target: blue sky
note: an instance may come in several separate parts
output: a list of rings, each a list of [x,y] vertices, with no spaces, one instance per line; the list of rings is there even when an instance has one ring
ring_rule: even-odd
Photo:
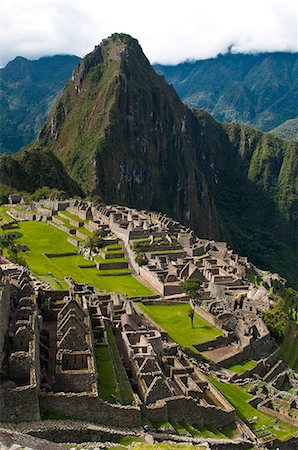
[[[125,32],[138,39],[150,61],[168,64],[175,64],[187,59],[203,59],[215,56],[219,53],[225,53],[230,46],[234,52],[297,51],[297,4],[294,0],[149,0],[8,0],[1,0],[1,6],[1,67],[10,60],[19,55],[32,59],[42,56],[65,53],[83,56],[90,51],[104,38],[115,32]]]

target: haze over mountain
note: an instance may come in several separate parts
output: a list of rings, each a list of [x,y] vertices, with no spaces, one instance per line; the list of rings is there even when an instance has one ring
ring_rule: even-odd
[[[153,209],[166,212],[194,228],[200,236],[227,240],[236,250],[251,257],[255,264],[278,271],[295,284],[297,261],[297,182],[298,144],[282,141],[269,134],[263,134],[244,125],[221,125],[204,111],[192,111],[181,102],[173,88],[154,72],[137,41],[125,34],[114,34],[83,59],[52,109],[37,141],[14,156],[7,155],[1,158],[0,182],[20,190],[33,191],[43,185],[67,190],[71,194],[99,195],[106,203],[123,203],[142,209]]]
[[[57,55],[52,57],[45,57],[38,60],[32,61],[22,57],[18,57],[8,63],[6,67],[0,70],[0,103],[1,107],[0,112],[1,116],[0,127],[0,152],[15,152],[25,145],[29,144],[37,135],[45,121],[50,108],[59,93],[69,78],[73,69],[81,59],[79,57],[67,55]]]
[[[209,59],[192,62],[187,62],[173,66],[158,65],[154,66],[158,73],[165,75],[167,81],[173,84],[181,99],[191,107],[201,108],[207,110],[219,121],[245,123],[264,131],[269,131],[289,119],[297,118],[298,114],[298,53],[275,52],[277,53],[245,54],[234,54],[230,53]]]

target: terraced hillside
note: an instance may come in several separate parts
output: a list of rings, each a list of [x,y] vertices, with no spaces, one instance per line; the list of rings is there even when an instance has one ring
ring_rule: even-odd
[[[27,247],[28,251],[22,254],[28,266],[36,276],[50,285],[53,289],[61,289],[68,288],[64,278],[69,276],[79,283],[87,283],[94,286],[98,289],[102,289],[109,292],[113,291],[117,291],[131,297],[152,295],[154,293],[150,289],[143,285],[131,275],[126,259],[123,257],[119,258],[119,248],[112,245],[107,245],[103,252],[108,252],[110,256],[116,257],[108,260],[98,256],[94,262],[84,258],[83,255],[78,253],[78,248],[68,241],[72,238],[71,230],[78,231],[84,237],[76,237],[77,242],[81,242],[93,234],[83,227],[75,228],[63,217],[59,216],[59,220],[66,231],[63,231],[46,223],[33,221],[26,221],[18,223],[17,231],[21,233],[22,237],[17,240],[18,243]],[[124,269],[110,269],[111,264],[120,262],[126,266]],[[7,212],[7,208],[1,207],[1,216],[8,218]],[[0,229],[0,234],[4,234],[6,230]],[[101,265],[96,266],[97,261]]]

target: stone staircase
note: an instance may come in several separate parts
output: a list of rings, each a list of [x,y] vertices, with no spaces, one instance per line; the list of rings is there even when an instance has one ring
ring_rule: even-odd
[[[263,380],[267,383],[272,382],[279,374],[283,372],[287,369],[287,365],[281,360],[278,360],[276,363],[270,370],[263,378]]]
[[[0,428],[22,433],[28,434],[37,432],[48,431],[54,430],[52,431],[77,430],[90,430],[101,433],[115,434],[123,436],[138,434],[142,433],[142,429],[135,429],[115,427],[111,427],[100,425],[78,420],[65,420],[49,420],[29,422],[12,422],[0,422]]]

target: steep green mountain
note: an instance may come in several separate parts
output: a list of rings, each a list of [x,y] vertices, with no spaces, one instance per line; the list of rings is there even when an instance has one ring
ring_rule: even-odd
[[[15,152],[25,145],[29,144],[36,136],[45,121],[50,107],[69,78],[73,69],[78,63],[80,59],[75,56],[61,55],[50,57],[45,57],[38,60],[32,61],[19,57],[8,63],[6,67],[0,69],[0,103],[1,107],[0,112],[1,117],[0,126],[0,152]]]
[[[7,155],[0,161],[0,183],[31,191],[42,185],[67,190],[72,194],[82,190],[85,195],[100,195],[104,202],[128,204],[141,209],[153,209],[166,212],[194,228],[200,236],[228,240],[236,250],[248,255],[261,267],[278,271],[294,285],[297,265],[297,143],[284,141],[242,125],[220,125],[207,112],[196,110],[192,111],[180,101],[175,91],[151,67],[136,40],[126,35],[115,34],[100,45],[79,64],[49,115],[48,119],[35,142],[14,156]]]
[[[289,119],[297,117],[298,113],[298,61],[297,54],[281,52],[280,53],[246,54],[230,54],[220,55],[215,58],[183,63],[173,66],[155,65],[157,72],[164,75],[169,83],[173,84],[181,99],[186,102],[189,106],[204,109],[211,113],[217,120],[225,122],[237,122],[249,124],[263,131],[269,131]]]
[[[284,122],[280,125],[269,132],[282,139],[298,141],[298,118],[288,120]]]

